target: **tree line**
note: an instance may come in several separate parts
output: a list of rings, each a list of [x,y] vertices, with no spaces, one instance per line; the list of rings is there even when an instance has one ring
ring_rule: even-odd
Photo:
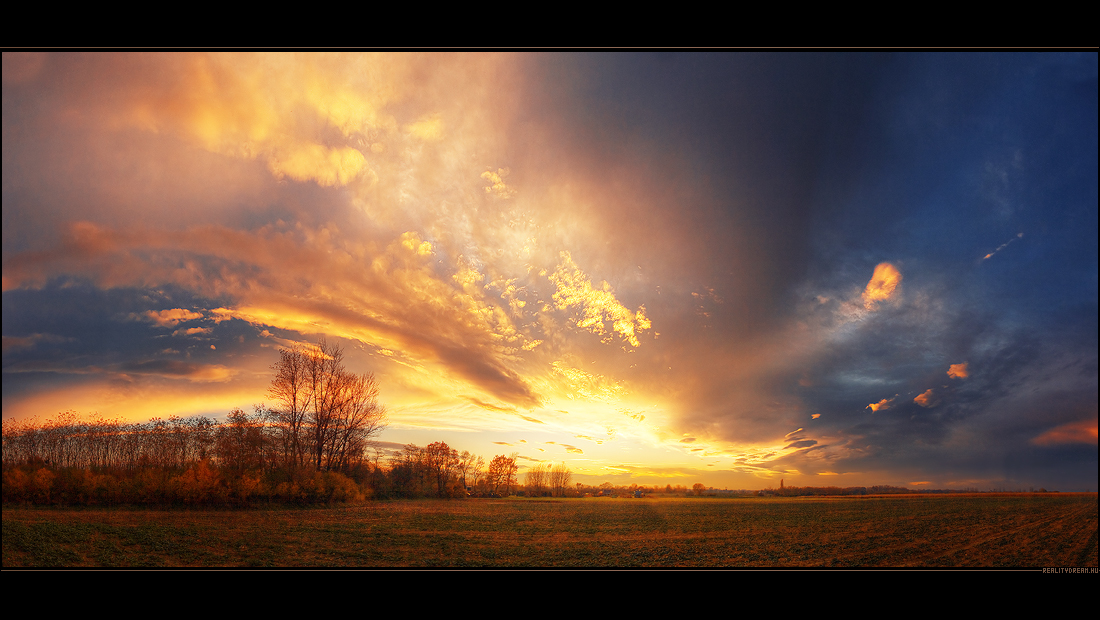
[[[517,454],[497,455],[492,460],[436,442],[424,447],[411,444],[392,452],[368,448],[328,459],[328,451],[301,450],[314,444],[303,440],[296,449],[282,415],[258,406],[252,415],[236,408],[223,422],[205,417],[155,419],[143,424],[103,419],[81,420],[73,411],[47,421],[4,422],[3,434],[3,501],[48,504],[167,504],[246,505],[258,502],[309,503],[358,500],[366,498],[421,498],[504,497],[525,491],[529,495],[565,495],[571,474],[565,465],[535,465],[528,474],[525,487],[519,484]],[[556,487],[540,481],[542,472],[555,471]],[[317,454],[321,455],[322,468],[317,468]]]
[[[425,447],[409,444],[390,454],[385,463],[380,454],[376,456],[372,470],[372,487],[378,497],[403,498],[433,497],[450,498],[471,496],[498,497],[510,495],[517,489],[517,454],[495,456],[489,463],[482,457],[466,451],[460,452],[443,442],[434,442]]]
[[[371,439],[385,429],[385,408],[378,401],[378,387],[372,374],[357,375],[344,369],[342,349],[323,340],[315,348],[294,347],[282,350],[268,394],[274,401],[274,407],[256,406],[252,416],[237,408],[229,413],[224,423],[204,416],[155,418],[146,423],[132,423],[97,416],[85,422],[74,412],[63,413],[53,420],[39,422],[37,418],[25,422],[3,421],[3,459],[5,467],[13,463],[44,462],[56,467],[110,468],[128,471],[149,467],[179,469],[207,459],[221,468],[270,472],[278,469],[346,472],[362,464]]]
[[[508,496],[519,490],[517,455],[498,455],[489,461],[467,451],[460,452],[439,441],[422,448],[411,444],[387,455],[371,442],[385,427],[385,407],[378,402],[378,386],[372,374],[358,375],[345,370],[341,348],[322,340],[315,346],[282,348],[268,392],[272,406],[257,405],[251,414],[236,408],[222,422],[205,416],[156,418],[142,424],[98,416],[85,420],[70,410],[51,420],[3,421],[3,500],[43,503],[151,503],[244,504],[259,500],[306,502],[350,500],[361,498]],[[563,494],[571,474],[562,466],[536,465],[527,477],[533,494]]]

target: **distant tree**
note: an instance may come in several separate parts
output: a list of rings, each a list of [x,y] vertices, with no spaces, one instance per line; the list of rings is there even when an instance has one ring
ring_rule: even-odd
[[[484,469],[485,465],[483,457],[471,454],[469,451],[463,451],[459,456],[458,470],[461,484],[464,489],[476,487]]]
[[[460,462],[460,457],[456,450],[452,449],[444,442],[434,442],[426,447],[424,451],[424,465],[429,475],[433,479],[436,493],[440,497],[448,497],[452,494],[453,481],[457,481],[456,473]]]
[[[555,497],[564,497],[571,483],[571,472],[564,462],[552,467],[549,474],[549,483],[552,493]]]
[[[413,444],[406,444],[403,450],[391,454],[389,475],[395,496],[408,498],[420,496],[426,487],[427,473],[424,463],[423,449]]]
[[[525,475],[525,491],[527,495],[537,497],[545,494],[549,482],[550,464],[540,463],[528,469]]]
[[[706,489],[705,485],[701,483],[695,483],[692,488],[693,493],[697,496],[701,496]]]
[[[486,478],[491,493],[498,495],[510,495],[517,480],[518,467],[516,463],[516,452],[509,456],[498,455],[493,458],[489,465],[488,472]]]
[[[235,472],[262,468],[264,464],[264,450],[265,438],[263,432],[263,423],[261,417],[250,418],[243,410],[236,408],[228,414],[226,423],[216,430],[214,451],[220,466]]]

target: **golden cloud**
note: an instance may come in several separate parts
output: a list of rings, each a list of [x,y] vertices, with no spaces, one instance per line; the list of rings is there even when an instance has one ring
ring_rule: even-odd
[[[209,226],[179,231],[137,229],[112,230],[85,223],[72,228],[70,239],[56,252],[20,255],[5,263],[7,280],[23,285],[41,283],[56,271],[88,277],[102,286],[125,286],[173,283],[210,296],[228,295],[240,301],[234,307],[213,312],[215,319],[238,318],[260,326],[288,329],[305,334],[326,333],[405,353],[415,360],[438,363],[497,397],[529,407],[540,401],[510,364],[510,357],[529,341],[510,319],[506,303],[478,284],[484,279],[468,264],[452,274],[432,262],[433,247],[414,233],[405,233],[380,249],[371,242],[353,243],[332,226],[316,230],[297,225],[294,229],[266,227],[253,233]],[[204,315],[183,308],[147,313],[140,318],[169,326]]]
[[[560,360],[552,362],[551,367],[552,374],[562,380],[564,384],[560,389],[571,400],[577,398],[607,402],[612,400],[624,393],[624,389],[619,383],[602,376],[572,367]]]
[[[273,156],[268,163],[272,172],[278,178],[288,177],[298,181],[314,181],[325,187],[346,185],[368,170],[366,159],[360,151],[350,147],[330,148],[317,144],[305,144],[291,150],[281,157]]]
[[[213,328],[209,327],[207,328],[203,328],[195,327],[197,328],[178,329],[173,332],[173,336],[183,335],[188,336],[199,334],[207,334],[213,332]]]
[[[652,323],[645,315],[645,309],[642,305],[636,313],[629,310],[617,300],[613,291],[607,282],[602,282],[600,289],[594,288],[589,278],[573,261],[569,252],[561,252],[560,256],[562,261],[554,272],[547,277],[558,289],[552,294],[559,310],[574,309],[578,315],[574,320],[576,326],[601,336],[608,335],[604,324],[611,321],[613,330],[625,339],[635,348],[641,345],[636,333],[652,328]],[[603,342],[610,342],[609,334]]]
[[[148,311],[134,317],[150,321],[162,327],[174,327],[181,322],[202,318],[204,314],[180,308],[157,311]]]
[[[876,412],[880,410],[886,410],[890,408],[893,404],[896,397],[888,399],[883,399],[876,403],[869,404],[866,408],[870,408],[872,412]]]
[[[332,144],[324,129],[335,128],[344,140],[369,135],[375,139],[363,147],[375,153],[379,135],[394,136],[398,123],[382,110],[399,96],[393,85],[407,69],[404,58],[364,54],[355,56],[275,54],[187,54],[166,56],[158,70],[158,89],[131,89],[120,122],[152,132],[177,134],[209,151],[237,158],[266,160],[273,175],[301,181],[314,181],[323,186],[345,185],[370,171],[362,151],[347,145]],[[409,133],[422,140],[440,132],[438,119],[414,123]]]
[[[871,279],[868,283],[862,295],[864,306],[868,311],[874,309],[877,303],[887,301],[893,297],[902,280],[902,275],[892,264],[884,262],[876,265]]]
[[[481,177],[492,184],[484,188],[486,194],[490,194],[498,198],[507,199],[516,195],[517,191],[506,184],[503,179],[509,175],[510,171],[508,168],[499,168],[497,172],[493,173],[491,169],[481,174]]]
[[[498,153],[519,100],[495,87],[521,77],[523,63],[505,55],[399,55],[193,54],[144,56],[124,54],[69,58],[69,64],[93,64],[111,98],[97,99],[84,92],[69,93],[81,111],[72,123],[124,144],[132,138],[151,149],[171,148],[173,161],[232,169],[216,182],[194,175],[194,167],[152,178],[149,192],[206,186],[218,205],[242,170],[249,175],[240,195],[271,197],[282,220],[249,230],[233,229],[220,218],[192,217],[145,199],[142,218],[113,219],[116,200],[79,215],[92,221],[71,223],[57,247],[7,257],[3,272],[4,289],[41,286],[59,275],[89,279],[101,287],[155,287],[174,284],[199,296],[230,301],[218,311],[173,309],[141,318],[168,327],[186,328],[185,320],[246,320],[261,328],[294,330],[304,337],[324,333],[369,344],[368,350],[401,352],[400,364],[427,377],[425,393],[473,394],[485,401],[526,408],[541,402],[539,392],[598,401],[618,397],[619,382],[550,365],[568,344],[566,322],[627,347],[640,347],[642,333],[653,328],[644,306],[628,309],[607,282],[592,281],[560,247],[587,247],[576,231],[595,237],[603,234],[551,197],[544,205],[517,193]],[[315,184],[308,201],[280,203],[276,194],[293,182]],[[130,192],[138,185],[121,183],[111,191]],[[140,151],[159,163],[160,151]],[[218,223],[184,227],[189,220]],[[261,221],[260,215],[228,221]]]
[[[434,113],[406,126],[405,131],[414,137],[420,140],[432,142],[438,141],[443,138],[444,130],[443,121],[438,113]]]

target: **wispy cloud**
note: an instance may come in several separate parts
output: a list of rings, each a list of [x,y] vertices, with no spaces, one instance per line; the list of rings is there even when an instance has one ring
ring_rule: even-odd
[[[1086,444],[1097,445],[1098,439],[1098,424],[1096,419],[1067,423],[1051,429],[1032,439],[1033,444],[1041,446],[1050,446],[1068,444]]]
[[[204,314],[184,309],[178,308],[176,309],[168,309],[160,311],[150,311],[137,315],[130,315],[136,320],[144,320],[152,322],[161,327],[176,327],[179,323],[203,318]]]
[[[1007,242],[999,246],[998,248],[987,254],[982,258],[982,261],[988,260],[997,253],[1004,249],[1013,242],[1017,240],[1023,238],[1024,234],[1022,232],[1017,234],[1017,236],[1011,239]]]

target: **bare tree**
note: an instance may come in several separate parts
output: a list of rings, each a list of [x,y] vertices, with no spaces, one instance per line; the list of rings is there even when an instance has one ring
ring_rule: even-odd
[[[380,434],[385,427],[385,409],[377,401],[379,390],[372,374],[356,375],[344,372],[341,376],[343,395],[334,411],[333,422],[330,435],[332,439],[329,451],[328,468],[345,469],[357,464],[362,459],[371,438]]]
[[[310,404],[306,414],[306,429],[310,444],[312,461],[317,470],[322,470],[326,464],[325,460],[326,450],[331,454],[330,443],[337,410],[343,395],[344,383],[343,353],[338,345],[330,345],[322,338],[313,352],[307,358],[306,370],[310,396]]]
[[[285,465],[300,466],[305,465],[305,450],[303,444],[303,429],[309,401],[308,378],[306,370],[308,356],[302,348],[296,346],[280,350],[280,360],[271,368],[276,371],[267,395],[279,405],[269,411],[278,430],[278,441],[283,452]]]
[[[563,461],[558,465],[553,466],[549,472],[549,483],[552,493],[555,497],[564,497],[571,482],[571,472]]]
[[[318,470],[346,469],[360,461],[370,439],[385,429],[385,408],[377,402],[378,387],[372,374],[356,375],[344,369],[342,348],[321,339],[313,350],[295,347],[280,351],[280,359],[273,367],[276,373],[268,393],[279,405],[270,411],[278,427],[285,463],[301,466],[308,463]]]
[[[458,471],[463,488],[468,489],[477,485],[478,481],[482,474],[485,466],[483,457],[471,454],[469,451],[463,451],[459,456]]]
[[[543,463],[539,463],[527,471],[525,475],[525,491],[527,495],[536,497],[544,495],[548,485],[550,472],[551,468],[549,464]]]

